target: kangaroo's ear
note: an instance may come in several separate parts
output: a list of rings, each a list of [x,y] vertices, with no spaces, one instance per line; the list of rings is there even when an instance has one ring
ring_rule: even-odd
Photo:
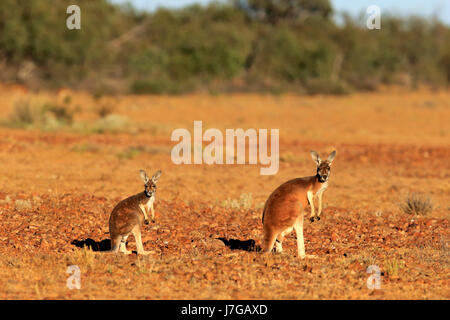
[[[145,171],[141,169],[140,172],[140,176],[142,180],[143,180],[145,184],[149,181],[149,179]]]
[[[155,184],[158,181],[162,173],[162,172],[163,171],[159,170],[156,172],[155,173],[152,178],[152,180]]]
[[[314,160],[318,167],[320,165],[321,159],[317,152],[312,150],[313,151],[310,151],[311,156],[313,160]]]
[[[328,157],[327,161],[331,164],[336,155],[336,150],[335,150],[333,151],[332,151]]]

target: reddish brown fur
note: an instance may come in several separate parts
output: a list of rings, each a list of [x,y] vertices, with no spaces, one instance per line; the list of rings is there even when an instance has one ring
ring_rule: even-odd
[[[285,234],[290,232],[291,228],[295,228],[298,236],[301,231],[301,240],[303,243],[303,232],[304,210],[308,206],[309,202],[307,195],[310,190],[314,196],[323,187],[327,180],[321,182],[321,176],[325,174],[329,176],[331,161],[334,159],[335,151],[330,156],[328,160],[321,161],[317,154],[317,175],[293,179],[286,182],[273,191],[266,202],[263,212],[263,231],[264,235],[262,249],[263,252],[270,252],[277,238],[282,243]]]
[[[269,197],[265,205],[263,215],[263,221],[264,239],[263,252],[271,251],[274,242],[278,234],[294,225],[297,220],[303,225],[303,216],[304,208],[308,207],[307,191],[311,191],[315,193],[320,189],[322,184],[318,181],[317,176],[312,176],[308,177],[298,178],[286,182],[279,186]]]
[[[306,195],[308,190],[315,193],[321,188],[322,184],[318,180],[317,176],[311,176],[309,177],[297,178],[288,181],[279,186],[269,197],[264,208],[263,219],[264,227],[266,225],[272,229],[278,229],[282,230],[292,226],[295,221],[300,215],[301,209],[307,207],[309,203]]]

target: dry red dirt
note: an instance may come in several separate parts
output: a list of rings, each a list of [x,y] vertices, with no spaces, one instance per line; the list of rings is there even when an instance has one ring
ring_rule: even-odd
[[[156,97],[149,96],[92,98],[88,94],[67,92],[74,104],[81,108],[75,119],[76,123],[92,124],[96,121],[95,106],[99,104],[113,104],[115,113],[127,118],[130,126],[116,133],[93,134],[76,126],[54,130],[0,128],[0,299],[344,299],[450,299],[449,261],[450,93],[421,91],[412,93],[390,91],[376,94],[361,94],[344,97],[259,96],[255,95]],[[295,232],[286,238],[283,253],[264,256],[251,250],[262,242],[261,216],[263,203],[272,190],[287,179],[314,174],[315,166],[309,155],[311,148],[323,155],[337,149],[328,189],[325,193],[323,218],[318,222],[304,224],[306,253],[318,255],[316,259],[299,260],[296,253]],[[259,165],[174,165],[170,158],[172,130],[176,128],[192,129],[194,120],[203,120],[203,128],[280,128],[280,168],[277,175],[259,176]],[[116,255],[79,248],[88,243],[95,250],[108,248],[108,215],[119,200],[143,190],[138,171],[142,168],[150,174],[160,168],[163,172],[157,188],[156,223],[143,228],[144,248],[153,253],[147,257]],[[0,87],[0,117],[6,121],[18,100],[59,102],[63,97],[50,93],[38,94]],[[435,205],[432,213],[412,219],[399,208],[409,192],[418,192],[430,197]],[[81,290],[71,290],[66,287],[67,267],[74,264],[81,268]],[[381,289],[373,291],[367,288],[367,267],[377,265],[381,272]],[[134,239],[129,237],[129,247],[135,250]]]

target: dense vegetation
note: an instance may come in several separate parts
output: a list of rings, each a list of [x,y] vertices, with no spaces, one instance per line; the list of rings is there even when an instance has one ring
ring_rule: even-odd
[[[447,86],[450,82],[450,27],[433,20],[416,17],[401,18],[383,15],[381,30],[367,30],[364,20],[345,16],[338,25],[333,18],[333,9],[328,0],[236,0],[204,7],[196,5],[176,10],[161,9],[153,13],[140,12],[129,6],[116,6],[105,0],[76,0],[81,9],[81,30],[67,30],[66,25],[66,7],[74,1],[30,0],[1,0],[0,5],[0,80],[24,83],[33,87],[54,87],[67,86],[89,89],[95,92],[174,93],[207,90],[213,93],[228,91],[261,91],[274,92],[289,91],[313,93],[345,93],[355,90],[373,90],[384,84],[399,84],[414,88],[418,85]]]

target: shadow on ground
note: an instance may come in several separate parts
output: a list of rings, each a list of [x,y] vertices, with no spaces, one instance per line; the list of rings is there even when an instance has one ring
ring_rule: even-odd
[[[70,243],[73,245],[80,248],[86,247],[90,247],[93,251],[110,251],[111,249],[111,243],[110,239],[105,239],[100,241],[96,241],[90,238],[88,238],[84,240],[74,240]]]
[[[228,239],[221,237],[217,238],[217,239],[222,241],[226,246],[233,250],[241,250],[251,252],[258,252],[261,250],[260,246],[256,244],[255,240],[251,239],[247,240],[232,239]]]

